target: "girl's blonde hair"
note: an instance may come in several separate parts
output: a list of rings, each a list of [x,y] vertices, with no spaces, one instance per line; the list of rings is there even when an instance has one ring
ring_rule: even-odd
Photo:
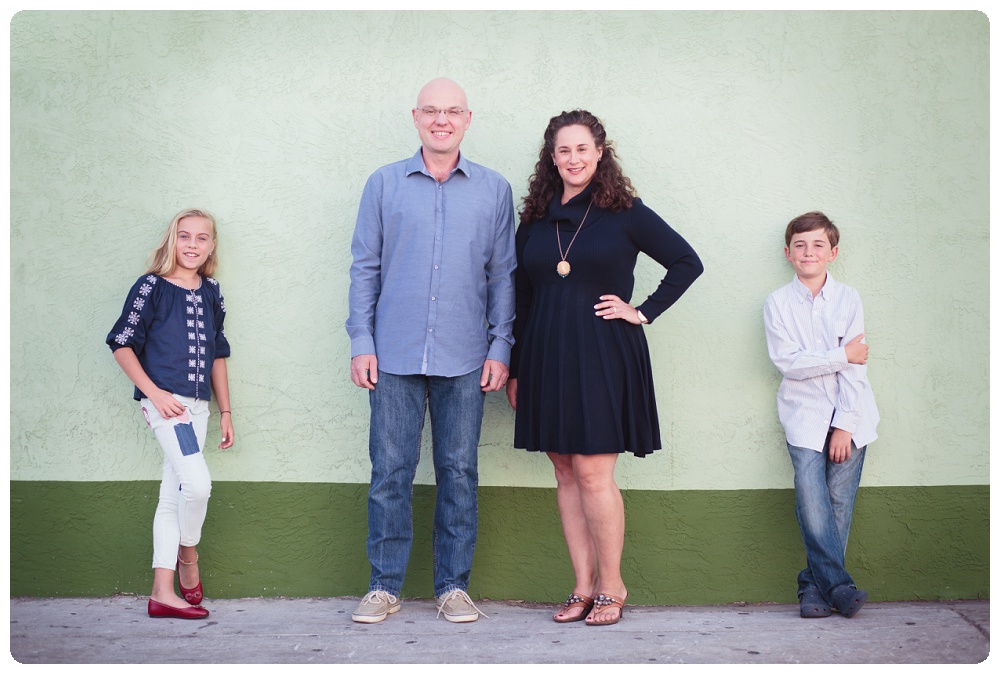
[[[168,276],[173,273],[176,266],[176,245],[178,225],[181,220],[187,217],[202,217],[212,222],[212,239],[215,244],[214,252],[199,269],[198,273],[203,276],[212,276],[218,265],[218,251],[217,230],[215,218],[207,211],[200,209],[186,209],[175,215],[168,226],[158,247],[150,253],[147,272],[161,276]]]

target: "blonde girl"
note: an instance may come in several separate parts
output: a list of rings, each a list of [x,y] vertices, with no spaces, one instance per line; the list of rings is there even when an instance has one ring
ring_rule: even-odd
[[[223,331],[225,304],[218,282],[211,276],[218,264],[216,220],[205,210],[190,209],[179,212],[171,221],[157,249],[151,253],[149,268],[131,287],[121,315],[105,340],[121,368],[135,386],[134,398],[139,401],[145,420],[162,448],[164,457],[159,499],[153,523],[153,586],[148,605],[149,616],[194,619],[208,617],[209,611],[200,605],[203,598],[197,551],[212,484],[203,453],[209,414],[209,403],[213,389],[220,413],[221,449],[229,449],[234,441],[226,361],[231,349]],[[174,590],[175,570],[181,595]]]

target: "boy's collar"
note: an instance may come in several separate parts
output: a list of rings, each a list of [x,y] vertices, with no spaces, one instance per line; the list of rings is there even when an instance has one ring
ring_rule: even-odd
[[[813,297],[812,290],[807,287],[796,274],[793,279],[793,283],[796,287],[797,294],[805,299],[812,299]],[[835,286],[837,282],[833,278],[831,274],[827,271],[823,286],[820,289],[816,296],[816,297],[824,295],[825,291]]]

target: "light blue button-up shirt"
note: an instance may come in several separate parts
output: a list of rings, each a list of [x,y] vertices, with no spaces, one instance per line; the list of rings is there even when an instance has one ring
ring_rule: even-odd
[[[867,365],[848,363],[844,345],[865,331],[861,299],[854,289],[836,281],[828,274],[823,288],[816,296],[796,277],[787,285],[773,292],[764,304],[764,324],[769,356],[783,376],[777,395],[778,414],[789,444],[822,452],[831,426],[851,433],[856,447],[863,447],[875,440],[879,415],[867,374]]]
[[[427,171],[419,149],[412,158],[381,167],[368,179],[362,195],[352,246],[353,261],[350,272],[349,315],[346,326],[351,342],[351,357],[375,353],[380,371],[403,375],[460,376],[481,368],[487,358],[509,364],[514,313],[513,275],[515,264],[513,199],[510,184],[498,173],[460,157],[457,166],[441,184]]]

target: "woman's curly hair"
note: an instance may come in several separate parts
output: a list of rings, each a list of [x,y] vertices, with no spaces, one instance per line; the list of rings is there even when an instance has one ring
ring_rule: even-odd
[[[616,157],[612,142],[607,139],[605,130],[600,120],[587,110],[578,109],[568,112],[564,111],[551,119],[545,131],[543,145],[539,152],[539,159],[529,180],[528,194],[524,197],[520,213],[520,224],[535,222],[545,216],[553,196],[562,190],[562,180],[553,161],[556,134],[565,126],[580,125],[587,128],[594,139],[596,148],[603,149],[603,154],[592,180],[594,203],[600,208],[616,211],[629,209],[637,194],[629,179],[623,173]]]

